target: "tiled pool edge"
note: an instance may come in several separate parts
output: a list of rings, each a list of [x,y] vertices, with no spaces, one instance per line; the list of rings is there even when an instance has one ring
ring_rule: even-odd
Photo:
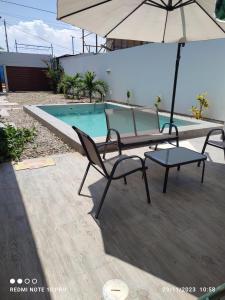
[[[53,116],[41,109],[36,105],[27,105],[23,107],[24,111],[26,112],[37,120],[42,124],[52,131],[55,135],[62,139],[63,141],[82,154],[84,154],[83,149],[77,136],[73,129],[62,121]],[[216,123],[207,122],[203,121],[198,121],[194,120],[197,124],[179,127],[179,134],[180,140],[182,140],[199,137],[206,136],[210,129],[217,128],[223,128],[223,125]],[[105,137],[98,137],[93,139],[98,143],[104,142]],[[176,118],[190,121],[190,118],[176,115]],[[168,113],[160,113],[163,115],[168,116]],[[112,148],[108,150],[113,150]]]

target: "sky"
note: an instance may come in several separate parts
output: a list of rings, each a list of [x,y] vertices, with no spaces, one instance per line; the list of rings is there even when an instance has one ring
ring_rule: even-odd
[[[72,54],[72,40],[71,36],[74,36],[75,54],[80,53],[82,50],[81,29],[56,20],[56,0],[7,0],[9,1],[23,5],[27,5],[54,12],[55,14],[35,10],[0,1],[0,16],[2,17],[0,20],[0,46],[6,50],[5,36],[3,22],[3,18],[6,21],[9,45],[9,50],[13,52],[16,51],[15,44],[15,40],[21,44],[31,44],[50,47],[52,42],[54,55],[58,56],[66,54]],[[51,49],[38,50],[29,50],[21,48],[17,50],[20,52],[47,53],[51,53]],[[84,39],[87,45],[95,45],[95,35],[91,34]],[[99,44],[104,44],[104,38],[98,37]],[[85,35],[89,33],[85,31]]]

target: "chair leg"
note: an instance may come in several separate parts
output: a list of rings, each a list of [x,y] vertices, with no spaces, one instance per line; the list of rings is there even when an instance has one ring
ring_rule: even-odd
[[[179,147],[179,138],[177,138],[176,141],[176,146]]]
[[[203,183],[204,179],[205,169],[205,161],[203,161],[202,175],[201,179],[201,183]]]
[[[107,146],[105,143],[103,153],[103,158],[105,161],[106,152]],[[109,140],[107,136],[106,142],[106,144]]]
[[[89,169],[91,165],[90,162],[87,167],[84,175],[80,186],[78,192],[79,196],[81,193],[81,191],[83,186],[88,173]]]
[[[204,154],[205,152],[205,151],[207,144],[208,141],[207,138],[205,142],[201,153]],[[202,161],[198,162],[198,167],[200,167],[201,163],[201,162]]]
[[[119,155],[122,155],[122,151],[121,146],[118,146],[118,151]]]
[[[149,190],[147,179],[146,172],[145,168],[144,168],[142,173],[143,175],[143,177],[145,185],[147,198],[147,201],[150,205],[151,202]]]
[[[155,151],[157,151],[158,145],[157,143],[155,146],[154,152]]]
[[[97,220],[100,212],[105,199],[105,197],[106,195],[112,180],[111,176],[110,178],[109,178],[104,191],[100,202],[98,207],[97,210],[95,217]]]
[[[163,193],[166,193],[167,187],[168,177],[169,173],[169,169],[167,166],[164,179]]]
[[[127,185],[127,180],[125,176],[124,179],[124,184]]]
[[[103,154],[103,158],[105,161],[106,151],[106,146],[107,148],[106,144],[104,147]]]

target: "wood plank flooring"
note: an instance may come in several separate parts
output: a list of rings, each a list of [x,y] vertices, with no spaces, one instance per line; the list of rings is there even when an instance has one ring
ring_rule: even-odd
[[[147,204],[143,181],[139,173],[127,177],[128,185],[124,185],[122,181],[114,181],[109,191],[98,223],[93,219],[92,214],[98,204],[106,181],[94,170],[91,170],[84,187],[83,196],[78,196],[77,191],[87,163],[86,158],[75,153],[63,155],[53,156],[57,165],[40,169],[19,171],[15,172],[10,164],[0,165],[0,299],[33,300],[101,300],[103,284],[112,278],[122,279],[129,287],[129,300],[162,300],[193,299],[202,294],[201,288],[219,285],[225,281],[225,167],[222,151],[208,148],[210,160],[206,163],[205,184],[200,184],[201,170],[194,165],[182,166],[181,171],[171,170],[168,183],[167,195],[162,193],[164,169],[152,162],[147,173],[152,201],[151,206]],[[9,292],[10,287],[19,287],[9,283],[10,278],[36,278],[38,282],[36,285],[22,283],[21,287],[42,287],[61,288],[61,292],[17,293]],[[203,139],[184,142],[184,145],[200,150]],[[190,293],[182,293],[176,290],[177,287],[190,287]],[[137,149],[136,154],[143,154],[146,149]],[[133,154],[134,150],[127,151]]]

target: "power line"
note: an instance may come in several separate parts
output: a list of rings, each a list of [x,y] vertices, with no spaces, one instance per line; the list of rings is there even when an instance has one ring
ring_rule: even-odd
[[[13,2],[4,0],[0,0],[0,2],[4,2],[4,3],[16,5],[18,6],[27,8],[40,11],[49,13],[53,14],[57,14],[55,12],[39,8],[31,6],[28,6],[26,5]]]
[[[80,31],[81,30],[77,28],[73,28],[72,25],[68,25],[68,27],[65,26],[65,23],[61,24],[62,23],[58,23],[58,20],[56,23],[52,22],[46,21],[42,18],[37,20],[42,20],[45,24],[60,28],[65,29],[76,31]],[[20,15],[14,15],[3,12],[1,12],[2,17],[3,16],[6,16],[11,18],[20,20],[21,21],[34,21],[34,19],[33,18]]]
[[[22,32],[28,35],[32,36],[41,40],[47,43],[52,44],[55,46],[68,50],[71,50],[68,48],[63,46],[56,43],[52,43],[52,42],[41,37],[37,35],[30,33],[27,32],[21,29],[16,28],[18,29],[17,30]],[[9,24],[11,26],[16,26],[11,24],[12,23],[7,22],[7,24]]]

